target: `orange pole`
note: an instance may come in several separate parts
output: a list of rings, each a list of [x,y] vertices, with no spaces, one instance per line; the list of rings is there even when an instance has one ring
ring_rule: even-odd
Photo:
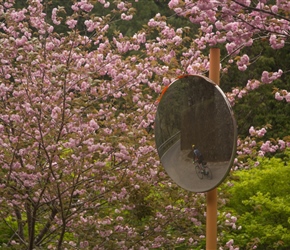
[[[206,197],[207,201],[206,220],[206,250],[216,250],[217,248],[217,188],[215,188],[207,192],[207,196]],[[220,81],[220,49],[218,48],[211,48],[210,53],[210,63],[209,78],[217,84],[219,85]]]

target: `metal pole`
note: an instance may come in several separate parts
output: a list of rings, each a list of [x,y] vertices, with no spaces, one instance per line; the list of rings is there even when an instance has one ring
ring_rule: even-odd
[[[207,196],[206,197],[207,201],[206,220],[206,250],[216,250],[217,248],[217,188],[215,188],[207,192]],[[220,81],[220,49],[218,48],[211,48],[210,51],[210,63],[209,78],[217,84],[219,85]]]

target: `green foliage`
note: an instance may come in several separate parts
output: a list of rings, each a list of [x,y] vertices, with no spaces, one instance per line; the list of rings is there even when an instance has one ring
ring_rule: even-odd
[[[0,222],[0,245],[8,241],[13,235],[13,229],[8,227],[7,226],[4,219],[3,218]],[[15,221],[15,223],[15,229],[17,226]]]
[[[241,247],[240,249],[251,249],[255,246],[259,249],[263,250],[268,249],[290,249],[290,187],[289,183],[290,173],[290,165],[284,163],[281,159],[275,158],[261,160],[259,167],[248,170],[239,171],[234,173],[234,177],[233,186],[228,190],[229,196],[229,201],[227,207],[234,214],[238,215],[238,225],[242,227],[240,230],[233,230],[230,234],[237,245]],[[289,154],[289,150],[286,154]]]

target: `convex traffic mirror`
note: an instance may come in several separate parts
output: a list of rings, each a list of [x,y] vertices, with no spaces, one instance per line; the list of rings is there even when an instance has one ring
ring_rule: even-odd
[[[206,192],[218,186],[226,177],[232,165],[236,151],[236,144],[237,136],[235,119],[230,105],[222,90],[212,81],[207,77],[196,75],[190,75],[181,78],[172,83],[164,93],[161,98],[158,107],[155,119],[155,140],[157,149],[161,162],[169,176],[180,186],[187,190],[197,192]],[[196,149],[202,154],[203,158],[200,162],[194,157]]]

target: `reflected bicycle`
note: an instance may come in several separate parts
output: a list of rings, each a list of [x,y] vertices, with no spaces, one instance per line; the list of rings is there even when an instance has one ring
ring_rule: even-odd
[[[195,169],[196,173],[199,178],[199,179],[203,179],[203,177],[206,177],[208,179],[212,179],[212,172],[210,168],[206,165],[206,163],[202,162],[204,163],[195,163],[196,165],[195,164]]]

